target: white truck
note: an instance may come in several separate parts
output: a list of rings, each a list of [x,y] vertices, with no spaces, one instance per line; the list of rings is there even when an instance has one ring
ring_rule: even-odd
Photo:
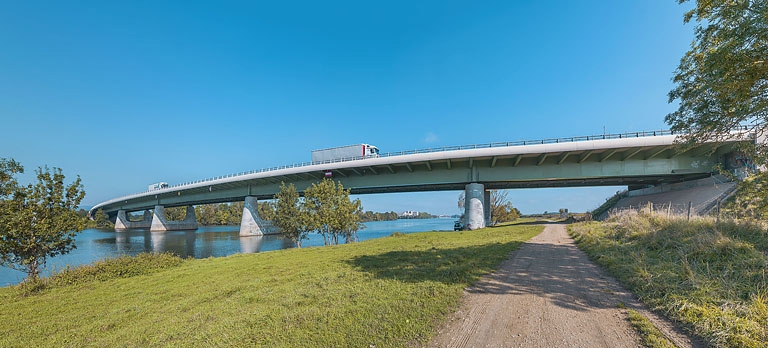
[[[312,150],[312,162],[315,163],[331,162],[346,159],[355,159],[374,158],[379,156],[379,151],[377,147],[369,144],[353,144],[355,145],[350,145],[324,149],[316,150]]]
[[[148,186],[148,191],[160,190],[161,189],[168,188],[169,186],[170,185],[166,182],[157,182],[159,183],[155,183]]]

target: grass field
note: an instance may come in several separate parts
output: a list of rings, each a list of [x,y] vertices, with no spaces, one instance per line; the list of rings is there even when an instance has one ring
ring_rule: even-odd
[[[716,222],[712,219],[695,219],[688,221],[683,217],[666,217],[659,214],[624,214],[605,222],[594,222],[571,225],[569,229],[580,247],[595,261],[603,266],[648,305],[685,324],[691,330],[717,347],[768,347],[768,233],[765,225],[756,223]]]
[[[36,292],[25,294],[23,287],[0,288],[0,347],[124,346],[129,347],[164,346],[266,346],[379,347],[406,346],[426,342],[449,313],[456,308],[463,289],[493,269],[524,241],[541,232],[542,226],[511,225],[466,232],[439,232],[398,235],[354,244],[278,251],[208,259],[179,261],[166,257],[158,262],[156,257],[145,257],[144,261],[129,260],[73,271]],[[126,271],[120,264],[128,264]]]

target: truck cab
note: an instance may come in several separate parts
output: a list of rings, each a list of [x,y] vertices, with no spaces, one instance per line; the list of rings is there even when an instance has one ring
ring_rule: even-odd
[[[364,151],[365,151],[364,157],[366,158],[373,157],[379,157],[379,150],[376,146],[370,145],[364,145],[365,147]]]
[[[162,189],[170,187],[168,186],[170,185],[166,182],[159,182],[149,185],[148,186],[148,191],[153,191]]]

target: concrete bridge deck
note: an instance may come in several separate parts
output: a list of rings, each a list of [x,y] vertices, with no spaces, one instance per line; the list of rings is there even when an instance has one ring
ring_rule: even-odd
[[[271,199],[282,182],[291,183],[301,192],[313,183],[328,177],[339,181],[354,194],[451,190],[469,190],[469,184],[482,184],[482,190],[539,187],[595,186],[604,185],[650,186],[704,178],[710,176],[716,165],[723,163],[727,154],[733,151],[738,141],[700,144],[692,147],[683,147],[676,142],[677,136],[668,131],[656,131],[596,136],[484,144],[399,152],[384,154],[377,158],[347,158],[332,162],[304,163],[235,174],[180,184],[158,190],[142,192],[113,199],[96,205],[90,212],[101,209],[113,217],[120,211],[128,212],[167,207],[238,201],[251,197],[258,199]]]

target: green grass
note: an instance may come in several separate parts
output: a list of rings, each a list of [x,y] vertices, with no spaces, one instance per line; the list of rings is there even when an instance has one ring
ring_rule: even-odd
[[[580,247],[650,306],[683,323],[696,334],[708,340],[711,345],[718,347],[766,347],[768,340],[768,234],[765,226],[755,223],[722,222],[718,223],[711,219],[696,219],[689,221],[682,217],[669,217],[653,214],[624,214],[603,223],[594,222],[571,225],[569,229]]]
[[[644,316],[635,310],[629,309],[627,314],[630,322],[633,327],[640,336],[644,347],[653,348],[675,348],[676,346],[670,341]]]
[[[0,288],[0,347],[121,346],[126,347],[171,346],[370,347],[407,346],[426,342],[445,319],[458,305],[463,289],[493,269],[524,241],[541,231],[543,226],[513,226],[452,233],[423,233],[395,236],[346,245],[287,250],[200,260],[186,260],[178,264],[146,273],[123,275],[112,272],[110,277],[83,276],[71,282],[56,283],[37,293],[21,297],[18,287]]]
[[[41,278],[33,281],[27,280],[15,288],[20,296],[28,296],[59,287],[94,281],[103,281],[120,278],[125,278],[158,272],[162,270],[178,266],[185,261],[177,256],[170,253],[143,253],[136,256],[122,256],[98,261],[91,264],[74,267],[69,267],[47,278]]]

